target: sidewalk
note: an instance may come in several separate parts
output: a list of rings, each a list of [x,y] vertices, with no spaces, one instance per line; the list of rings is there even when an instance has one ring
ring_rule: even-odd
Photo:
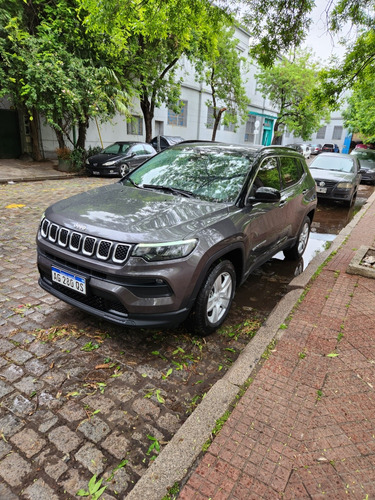
[[[11,183],[18,182],[24,182],[59,179],[64,179],[77,175],[72,173],[62,172],[57,170],[57,160],[48,160],[40,162],[30,161],[26,161],[15,159],[0,159],[0,184],[11,182]]]
[[[373,246],[375,237],[375,195],[366,206],[365,213],[352,230],[348,239],[322,270],[293,314],[287,329],[280,331],[281,337],[276,346],[188,481],[179,496],[181,500],[203,499],[312,498],[348,498],[369,499],[375,497],[375,270],[372,278],[346,273],[347,268],[361,245]]]

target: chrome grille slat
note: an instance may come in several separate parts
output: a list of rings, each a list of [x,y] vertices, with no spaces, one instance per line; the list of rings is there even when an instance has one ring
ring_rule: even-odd
[[[102,261],[111,261],[117,264],[124,264],[129,256],[131,245],[97,238],[83,234],[79,232],[70,230],[51,222],[47,219],[43,219],[40,226],[40,232],[42,237],[50,242],[73,252],[95,259]]]

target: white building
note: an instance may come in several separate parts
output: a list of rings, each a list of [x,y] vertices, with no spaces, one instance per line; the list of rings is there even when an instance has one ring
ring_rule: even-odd
[[[152,125],[153,135],[180,136],[186,139],[211,140],[212,132],[212,110],[205,103],[210,97],[210,91],[195,79],[195,72],[188,60],[183,59],[179,71],[182,81],[180,99],[183,105],[178,115],[164,105],[155,109],[155,114]],[[216,133],[216,140],[236,144],[258,144],[269,145],[272,140],[274,123],[277,117],[277,109],[257,91],[255,75],[258,69],[251,63],[248,72],[243,75],[247,92],[250,102],[248,109],[248,117],[246,123],[239,123],[236,128],[232,126],[228,127],[221,125]],[[145,130],[142,113],[138,102],[134,102],[132,111],[133,121],[127,122],[124,116],[117,115],[111,120],[105,123],[100,123],[92,120],[89,125],[86,140],[86,149],[90,146],[100,146],[104,147],[118,140],[145,141]],[[342,148],[346,132],[343,128],[342,118],[333,114],[330,124],[324,126],[310,138],[313,143],[336,142]],[[55,151],[58,145],[54,131],[41,120],[40,127],[43,154],[47,158],[57,157]],[[29,132],[24,119],[19,114],[20,144],[23,152],[30,152]],[[244,57],[248,57],[249,35],[245,30],[237,29],[238,49]],[[291,134],[285,133],[283,139],[282,144],[303,141],[292,138]]]

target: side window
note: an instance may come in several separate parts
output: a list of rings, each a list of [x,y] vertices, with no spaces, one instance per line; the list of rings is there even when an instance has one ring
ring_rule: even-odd
[[[296,158],[290,157],[280,157],[281,176],[284,189],[285,188],[297,183],[301,178],[303,174],[302,166],[300,160]]]
[[[144,149],[142,144],[136,144],[138,145],[134,145],[132,149],[132,153],[135,153],[137,156],[140,155],[144,154]]]
[[[147,144],[145,144],[143,145],[145,154],[153,154],[154,152],[154,150],[152,146]]]
[[[271,187],[275,189],[280,190],[280,181],[279,170],[276,158],[267,158],[262,163],[254,182],[253,187],[256,189],[262,186],[267,187]]]

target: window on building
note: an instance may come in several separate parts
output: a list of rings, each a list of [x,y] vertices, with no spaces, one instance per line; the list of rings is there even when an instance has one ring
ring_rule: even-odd
[[[184,100],[180,100],[179,103],[180,108],[180,112],[179,113],[175,113],[172,109],[168,109],[168,125],[182,126],[186,127],[187,125],[187,115],[188,101]]]
[[[317,132],[316,138],[319,139],[325,139],[326,131],[326,126],[324,126],[320,128]]]
[[[246,123],[245,136],[244,141],[246,142],[255,143],[255,127],[256,117],[255,115],[251,115]]]
[[[131,119],[132,120],[127,123],[127,134],[130,135],[143,135],[143,121],[142,117],[134,115],[133,115]]]
[[[213,112],[214,114],[214,108],[211,106],[210,105],[207,109],[207,120],[206,127],[209,129],[213,129],[214,123],[214,117]]]
[[[343,127],[341,126],[334,126],[334,128],[332,138],[334,140],[341,140],[343,131]]]

